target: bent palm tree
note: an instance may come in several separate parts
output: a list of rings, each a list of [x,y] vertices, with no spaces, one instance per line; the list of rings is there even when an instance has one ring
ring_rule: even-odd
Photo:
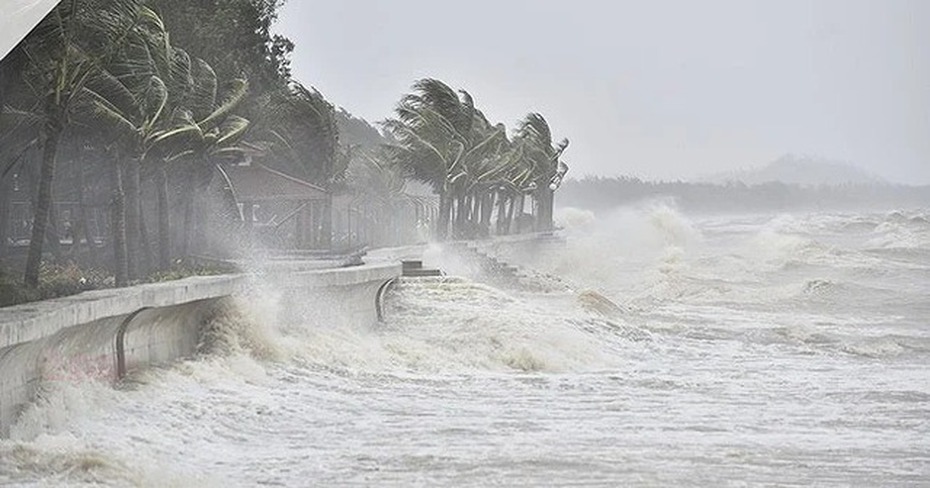
[[[410,177],[431,186],[441,201],[436,232],[438,239],[446,239],[450,221],[454,222],[454,226],[459,233],[468,217],[469,198],[467,194],[471,184],[477,177],[474,166],[491,157],[499,148],[499,142],[505,138],[505,131],[497,126],[492,130],[480,130],[483,117],[475,107],[473,98],[465,91],[456,92],[442,82],[432,79],[422,79],[413,84],[413,92],[402,99],[395,111],[397,117],[383,122],[383,126],[393,135],[397,142],[386,148],[388,157]],[[456,218],[451,218],[454,211]]]
[[[121,50],[118,56],[96,73],[84,87],[80,103],[87,106],[82,112],[103,136],[110,140],[111,169],[118,174],[111,175],[114,185],[115,221],[114,246],[118,256],[125,256],[126,266],[117,258],[117,281],[136,278],[142,231],[140,164],[151,145],[155,131],[167,119],[168,89],[165,80],[171,75],[170,64],[171,50],[163,24],[157,14],[143,6],[139,21],[132,33],[131,40]],[[125,229],[126,237],[120,235],[119,229]],[[126,251],[121,250],[124,240]]]
[[[198,59],[192,72],[192,84],[188,95],[174,111],[166,127],[155,130],[152,135],[149,154],[156,155],[168,164],[184,161],[188,162],[182,197],[184,208],[184,226],[181,238],[181,253],[185,255],[190,251],[194,225],[195,190],[207,185],[213,173],[215,165],[224,160],[235,160],[242,157],[243,151],[238,143],[250,125],[249,120],[232,113],[248,93],[248,82],[244,79],[235,79],[228,83],[221,98],[218,94],[218,82],[215,73],[208,63]]]
[[[294,82],[284,90],[267,94],[260,102],[265,108],[265,116],[258,122],[254,137],[261,139],[260,145],[264,147],[269,164],[314,183],[327,190],[328,195],[325,201],[318,244],[323,248],[330,248],[332,236],[332,195],[338,185],[344,181],[348,160],[338,157],[339,137],[334,108],[318,91],[306,88],[298,82]]]
[[[568,169],[566,165],[559,160],[562,154],[569,145],[569,139],[564,139],[553,147],[551,131],[548,123],[543,116],[537,113],[529,113],[520,123],[517,128],[516,139],[523,147],[525,162],[530,171],[529,185],[532,189],[537,202],[538,211],[537,215],[536,230],[552,230],[552,221],[554,193]]]
[[[141,0],[73,0],[59,5],[36,28],[21,47],[30,61],[23,77],[32,92],[32,105],[19,112],[28,112],[41,116],[40,120],[31,120],[39,129],[42,151],[38,191],[31,240],[23,281],[28,285],[36,288],[52,200],[52,183],[54,178],[58,145],[65,128],[69,125],[76,101],[88,81],[108,59],[114,56],[125,42],[142,14]]]

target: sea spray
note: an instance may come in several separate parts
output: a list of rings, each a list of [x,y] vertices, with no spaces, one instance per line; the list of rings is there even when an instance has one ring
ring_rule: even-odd
[[[46,402],[58,418],[29,440],[0,442],[0,482],[31,485],[149,485],[162,478],[167,485],[282,486],[407,485],[475,486],[495,479],[510,485],[711,486],[718,484],[920,486],[926,477],[927,364],[930,360],[928,255],[921,249],[870,248],[871,231],[847,223],[885,222],[886,214],[808,214],[777,218],[761,215],[699,217],[638,206],[567,230],[567,242],[550,250],[544,261],[523,254],[523,267],[564,280],[568,287],[542,291],[492,286],[475,276],[402,281],[388,294],[383,324],[326,323],[311,316],[302,322],[282,323],[277,319],[288,304],[271,291],[255,302],[263,332],[256,337],[233,318],[217,320],[217,352],[139,376],[132,388],[80,385],[67,408],[58,400]],[[902,212],[901,225],[914,226],[912,212]],[[26,455],[7,456],[18,445]]]

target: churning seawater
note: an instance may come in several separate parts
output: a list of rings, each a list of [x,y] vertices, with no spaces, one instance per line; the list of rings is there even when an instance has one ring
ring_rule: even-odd
[[[597,219],[582,211],[562,212],[569,242],[537,256],[507,256],[534,271],[519,286],[485,285],[462,264],[434,251],[428,257],[467,277],[402,282],[390,293],[386,323],[363,329],[312,323],[278,328],[261,319],[282,305],[272,298],[251,301],[249,317],[227,316],[220,325],[218,352],[165,369],[146,372],[119,388],[96,384],[50,384],[14,429],[14,439],[0,442],[0,484],[35,486],[387,486],[590,485],[613,486],[930,486],[930,212],[908,212],[687,218],[662,205],[620,211]]]

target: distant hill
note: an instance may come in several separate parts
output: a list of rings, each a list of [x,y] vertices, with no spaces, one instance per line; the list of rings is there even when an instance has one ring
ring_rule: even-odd
[[[343,108],[339,108],[335,114],[336,122],[339,133],[340,143],[345,146],[351,146],[366,150],[375,150],[382,145],[391,142],[376,127],[364,119],[355,117]]]
[[[835,184],[818,186],[802,185],[777,181],[754,184],[714,183],[658,182],[629,177],[586,177],[580,180],[567,179],[556,194],[556,205],[563,207],[575,207],[596,211],[611,211],[621,206],[635,204],[639,202],[672,201],[682,210],[701,212],[747,212],[808,210],[843,210],[919,208],[930,206],[930,186],[909,186],[888,184],[850,185]]]
[[[785,155],[763,167],[759,168],[718,174],[701,179],[703,182],[716,183],[741,182],[750,185],[755,185],[772,182],[779,182],[804,186],[835,186],[852,184],[861,185],[884,185],[888,183],[880,177],[848,163],[832,161],[806,156]]]

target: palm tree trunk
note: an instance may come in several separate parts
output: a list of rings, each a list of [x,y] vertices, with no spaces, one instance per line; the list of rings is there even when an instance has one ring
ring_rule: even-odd
[[[137,270],[140,274],[140,276],[144,276],[152,271],[153,258],[152,260],[153,251],[149,237],[144,213],[140,208],[139,219],[139,234],[141,246],[141,259]]]
[[[127,275],[129,280],[137,279],[139,273],[140,225],[140,187],[139,162],[137,158],[132,158],[127,161],[124,183],[125,187],[125,210],[127,263],[128,261]]]
[[[184,196],[183,209],[184,221],[183,232],[181,238],[181,255],[186,258],[190,252],[193,230],[194,208],[194,179],[196,175],[192,173],[185,182],[184,187]]]
[[[352,212],[351,203],[347,205],[346,212],[346,218],[347,240],[347,249],[352,249],[352,220],[351,216]]]
[[[114,158],[111,169],[111,184],[112,188],[111,211],[111,227],[115,266],[115,283],[118,287],[127,285],[128,279],[128,264],[126,244],[125,196],[123,191],[122,172],[118,158]]]
[[[506,214],[507,196],[502,192],[498,192],[498,201],[496,234],[501,235],[505,233],[504,229],[505,229],[504,225],[507,223]]]
[[[495,193],[488,191],[482,198],[480,226],[480,237],[489,237],[490,234],[491,220],[494,204]]]
[[[468,202],[468,198],[466,194],[462,193],[458,198],[457,208],[456,223],[453,230],[453,234],[456,239],[461,239],[463,236],[463,232],[468,216],[468,211],[469,207]]]
[[[482,198],[478,192],[474,192],[472,196],[468,197],[471,199],[471,213],[469,221],[469,234],[470,238],[477,238],[480,234],[480,222]]]
[[[439,196],[439,212],[436,221],[436,238],[441,241],[447,240],[448,235],[448,231],[451,209],[451,199],[447,191],[442,191]]]
[[[324,201],[322,212],[322,218],[320,234],[320,242],[323,249],[332,250],[332,195],[331,190]]]
[[[508,220],[508,234],[513,233],[520,233],[519,223],[521,219],[525,202],[525,195],[521,193],[514,197],[511,203]]]
[[[472,197],[472,212],[470,222],[470,234],[472,238],[479,238],[482,234],[481,226],[484,204],[484,197],[477,190]]]
[[[447,231],[447,235],[451,238],[454,238],[453,234],[454,230],[455,223],[457,216],[457,206],[455,197],[449,195],[449,219]]]
[[[82,239],[87,247],[87,253],[89,261],[96,267],[99,262],[96,253],[96,246],[93,238],[90,234],[88,207],[85,188],[84,169],[83,165],[79,165],[76,177],[79,216],[74,227],[74,246],[79,246]]]
[[[56,261],[60,261],[62,257],[62,252],[60,240],[62,235],[59,231],[59,213],[54,201],[55,197],[53,192],[51,204],[49,210],[45,244],[45,248],[53,257]]]
[[[10,178],[0,178],[0,260],[6,255],[10,221],[10,210],[12,193],[12,189],[10,183]]]
[[[453,195],[450,195],[450,210],[448,234],[449,238],[453,239],[453,240],[457,238],[457,225],[458,217],[460,210],[459,202],[457,197]]]
[[[537,215],[538,216],[536,231],[550,231],[553,227],[553,208],[554,192],[547,187],[543,187],[538,191],[537,204],[538,208]]]
[[[156,192],[157,196],[158,230],[159,246],[158,267],[162,270],[167,270],[170,266],[170,248],[171,244],[170,227],[170,213],[168,197],[168,180],[165,165],[163,162],[158,165],[156,172]]]
[[[58,121],[54,120],[46,125],[46,138],[44,144],[42,162],[40,171],[37,200],[32,232],[25,271],[24,280],[26,285],[33,288],[38,287],[38,278],[49,219],[49,215],[52,202],[52,186],[56,164],[57,148],[63,128]]]

